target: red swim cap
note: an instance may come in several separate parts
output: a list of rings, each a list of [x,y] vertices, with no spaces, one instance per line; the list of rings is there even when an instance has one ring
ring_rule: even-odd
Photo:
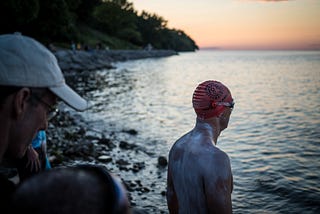
[[[218,102],[231,102],[234,100],[233,99],[230,92],[228,88],[220,82],[212,80],[208,80],[198,85],[193,94],[192,103],[193,103],[193,107],[199,119],[206,119],[219,116],[224,110],[225,106],[221,105],[217,105]]]

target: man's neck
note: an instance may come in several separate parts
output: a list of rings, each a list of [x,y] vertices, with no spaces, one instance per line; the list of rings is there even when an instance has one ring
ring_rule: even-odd
[[[207,119],[203,120],[198,118],[196,120],[196,124],[194,129],[204,134],[208,135],[213,141],[215,145],[217,144],[217,140],[219,136],[221,131],[220,130],[219,120],[216,116],[212,118]]]

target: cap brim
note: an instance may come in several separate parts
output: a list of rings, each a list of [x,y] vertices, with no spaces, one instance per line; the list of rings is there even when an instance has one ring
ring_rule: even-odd
[[[63,86],[57,87],[50,87],[49,89],[61,99],[68,105],[78,111],[84,111],[89,108],[89,103],[73,90],[67,85],[65,83]]]

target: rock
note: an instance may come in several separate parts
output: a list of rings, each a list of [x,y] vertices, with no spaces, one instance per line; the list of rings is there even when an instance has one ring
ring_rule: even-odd
[[[134,163],[133,166],[132,171],[134,172],[138,172],[142,169],[145,168],[145,163],[143,162],[137,162],[139,163]]]
[[[100,157],[96,158],[102,162],[106,162],[107,163],[112,161],[112,158],[111,157],[106,155],[101,155],[103,156],[98,156]]]
[[[110,139],[106,138],[102,138],[97,142],[100,144],[102,144],[108,146],[108,148],[115,148],[116,146]]]
[[[177,52],[170,50],[154,50],[150,51],[140,50],[108,50],[90,51],[92,52],[84,51],[76,51],[74,52],[70,50],[59,50],[54,53],[58,61],[59,66],[63,72],[76,71],[76,72],[97,70],[102,69],[109,69],[114,68],[112,65],[113,62],[130,60],[147,58],[158,57],[165,57],[179,54]]]
[[[158,166],[162,167],[166,167],[168,163],[167,159],[165,158],[167,157],[161,156],[159,157],[158,158]]]
[[[147,214],[149,213],[145,210],[134,207],[132,210],[132,214]]]
[[[120,141],[119,146],[121,149],[130,150],[131,150],[137,147],[136,145],[129,144],[129,143],[124,141]]]
[[[123,159],[120,159],[116,161],[116,164],[120,166],[126,166],[131,164],[127,161]]]
[[[124,130],[122,131],[131,135],[137,135],[138,133],[136,130],[132,129],[128,130]]]

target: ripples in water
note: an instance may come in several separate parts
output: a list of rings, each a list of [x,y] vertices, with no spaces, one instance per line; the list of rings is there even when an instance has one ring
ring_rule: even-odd
[[[191,104],[191,95],[197,84],[206,79],[216,79],[225,83],[231,90],[236,102],[228,129],[223,132],[218,141],[218,146],[229,154],[234,174],[234,191],[232,195],[234,213],[320,213],[320,130],[320,52],[264,52],[200,51],[195,53],[187,53],[168,58],[131,61],[117,64],[118,69],[98,71],[74,80],[75,87],[80,90],[95,103],[95,107],[87,115],[93,121],[104,121],[110,129],[129,128],[137,129],[139,134],[135,141],[158,154],[166,155],[175,140],[193,127],[195,119]],[[167,208],[162,196],[153,195],[152,203],[159,203],[158,207]],[[163,188],[165,184],[165,172],[160,172],[162,179],[154,183],[156,188]]]

